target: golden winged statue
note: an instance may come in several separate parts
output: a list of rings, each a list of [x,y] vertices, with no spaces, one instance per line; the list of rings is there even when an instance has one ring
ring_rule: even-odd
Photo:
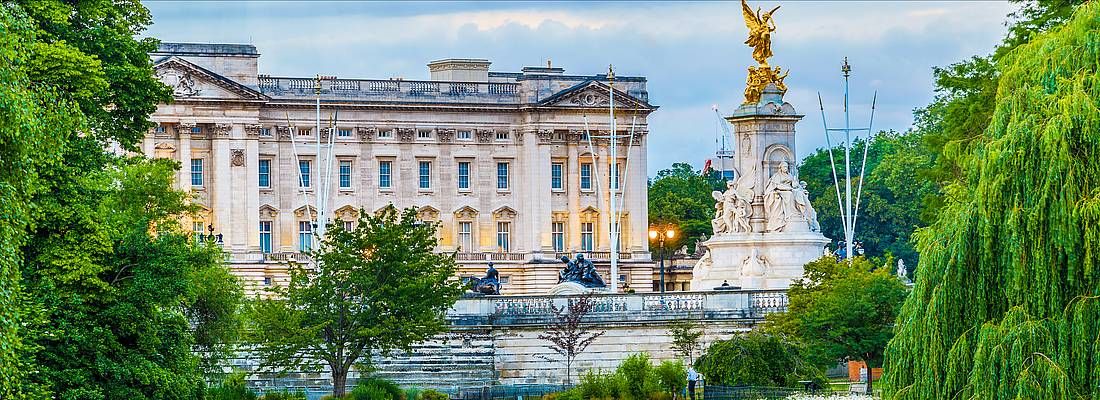
[[[766,60],[773,55],[771,48],[771,33],[777,29],[772,15],[781,7],[777,6],[769,12],[761,13],[760,7],[755,11],[743,0],[741,2],[744,19],[749,31],[747,40],[743,42],[753,48],[753,59],[758,62],[759,66],[749,66],[748,71],[748,77],[746,81],[745,98],[745,104],[753,104],[760,101],[762,94],[769,84],[774,84],[777,90],[785,93],[787,88],[782,80],[788,76],[778,67],[770,67]]]
[[[772,15],[781,7],[778,6],[768,12],[761,14],[761,10],[759,6],[755,13],[745,0],[741,1],[744,19],[749,31],[747,40],[743,42],[753,48],[753,58],[762,66],[768,67],[767,61],[773,54],[771,48],[771,32],[775,31],[776,27]]]

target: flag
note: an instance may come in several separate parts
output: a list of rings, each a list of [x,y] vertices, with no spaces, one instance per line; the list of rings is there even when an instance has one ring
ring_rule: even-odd
[[[711,159],[707,159],[704,166],[702,170],[702,174],[707,174],[712,168],[712,161]]]

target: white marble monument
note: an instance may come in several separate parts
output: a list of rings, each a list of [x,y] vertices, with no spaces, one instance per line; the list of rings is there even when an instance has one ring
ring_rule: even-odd
[[[708,249],[693,269],[692,290],[708,290],[724,286],[733,286],[745,289],[784,289],[801,276],[806,263],[823,256],[823,246],[830,241],[820,233],[816,215],[803,182],[799,182],[795,154],[795,125],[803,116],[782,99],[787,89],[783,81],[787,74],[779,67],[771,67],[767,61],[771,56],[771,34],[776,29],[773,14],[778,8],[766,13],[755,12],[742,0],[742,6],[750,37],[744,42],[753,48],[753,58],[759,65],[748,67],[744,103],[726,119],[734,127],[732,139],[738,146],[730,160],[736,170],[736,179],[728,182],[725,192],[714,192],[716,213],[711,225],[715,235],[702,244]]]
[[[758,102],[744,104],[726,119],[733,125],[738,147],[734,162],[738,177],[728,182],[725,192],[714,192],[716,213],[711,225],[715,235],[702,244],[708,249],[693,270],[692,290],[710,290],[726,284],[747,289],[784,289],[801,276],[804,264],[822,256],[823,246],[829,242],[819,231],[816,213],[810,201],[804,182],[799,181],[795,161],[795,123],[802,118],[789,103],[783,102],[781,84],[772,82],[763,89]]]

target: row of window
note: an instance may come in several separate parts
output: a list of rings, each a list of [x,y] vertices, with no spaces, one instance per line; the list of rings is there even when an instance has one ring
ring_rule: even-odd
[[[351,160],[340,160],[338,167],[338,181],[340,189],[351,189],[353,169]],[[423,189],[432,189],[432,161],[418,161],[418,188]],[[378,187],[385,189],[392,188],[392,161],[380,160],[378,166]],[[459,161],[457,167],[457,185],[460,190],[470,190],[471,161]],[[204,160],[200,158],[190,159],[191,186],[200,187],[204,185]],[[499,161],[496,165],[496,186],[500,191],[509,189],[510,163]],[[258,164],[258,185],[262,188],[271,188],[271,159],[259,159]],[[563,177],[564,163],[551,163],[551,188],[555,190],[564,190],[565,186]],[[584,190],[592,190],[592,163],[581,163],[579,168],[580,188]],[[299,186],[309,188],[311,184],[312,169],[310,160],[299,160]],[[610,187],[619,189],[619,177],[623,172],[613,175],[609,172]]]
[[[456,243],[461,251],[468,251],[475,248],[473,237],[473,221],[459,221],[458,225]],[[498,251],[507,252],[511,250],[511,221],[497,221],[496,242]],[[299,251],[308,251],[312,249],[313,243],[313,223],[309,221],[299,221],[298,240]],[[272,253],[272,221],[259,221],[259,242],[261,251],[265,253]],[[594,223],[586,222],[580,224],[581,232],[581,251],[593,251],[595,242]],[[553,250],[557,252],[565,251],[565,222],[552,222],[552,242]],[[202,222],[196,222],[196,234],[202,234]],[[344,228],[348,230],[353,229],[351,221],[344,221]]]

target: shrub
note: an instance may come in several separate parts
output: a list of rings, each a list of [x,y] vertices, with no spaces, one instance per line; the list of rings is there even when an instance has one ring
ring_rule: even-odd
[[[637,353],[630,356],[620,364],[616,372],[621,378],[625,380],[625,393],[620,393],[620,397],[641,400],[647,399],[649,393],[657,392],[657,384],[652,366],[649,359],[649,355],[645,353]]]
[[[654,370],[661,388],[667,393],[670,394],[675,398],[686,387],[687,371],[682,361],[671,361],[665,360]]]
[[[711,344],[695,364],[696,369],[707,378],[709,384],[732,386],[750,386],[795,387],[800,380],[812,380],[824,383],[822,373],[810,363],[804,360],[802,352],[798,345],[781,336],[769,334],[758,331],[753,331],[744,335],[739,335],[727,340],[720,340]]]
[[[671,400],[675,397],[673,394],[662,392],[655,392],[649,394],[648,400]]]
[[[352,400],[405,400],[405,392],[397,385],[391,381],[385,379],[374,377],[368,377],[360,380],[348,396]]]
[[[622,378],[619,374],[611,374],[589,370],[582,376],[579,384],[574,389],[583,399],[614,399],[620,397],[621,394],[626,392],[626,380]]]
[[[266,393],[260,397],[260,400],[307,400],[306,394],[302,391],[294,392],[290,392],[285,389],[281,391],[274,391]]]
[[[449,400],[449,395],[445,393],[436,390],[430,389],[425,389],[418,394],[420,395],[414,399],[417,400]],[[408,400],[413,400],[412,398]]]
[[[218,386],[209,389],[208,398],[212,400],[257,400],[257,394],[246,386],[245,373],[234,373],[227,376],[223,382]]]

